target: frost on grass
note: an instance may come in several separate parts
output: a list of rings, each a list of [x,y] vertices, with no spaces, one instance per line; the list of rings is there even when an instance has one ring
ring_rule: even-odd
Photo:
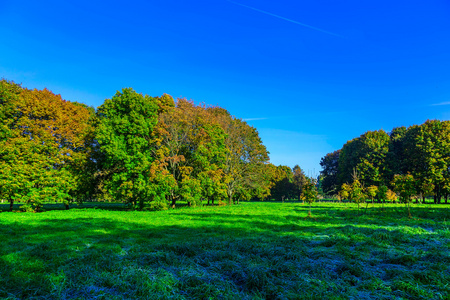
[[[399,219],[397,215],[362,216],[328,206],[315,206],[314,211],[316,218],[302,218],[308,212],[300,205],[272,203],[251,203],[220,209],[177,210],[172,212],[142,213],[113,212],[101,211],[89,212],[89,218],[78,212],[54,212],[51,221],[45,214],[21,215],[21,223],[16,222],[14,214],[2,216],[0,255],[0,298],[20,299],[25,298],[54,299],[132,299],[136,298],[161,299],[303,299],[319,298],[366,299],[445,299],[450,296],[450,235],[443,223],[424,218],[420,220]]]

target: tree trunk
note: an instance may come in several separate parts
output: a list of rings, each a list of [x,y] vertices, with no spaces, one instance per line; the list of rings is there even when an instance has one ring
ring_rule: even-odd
[[[173,197],[172,200],[171,205],[172,209],[175,209],[176,201],[175,197],[174,199]]]
[[[68,203],[64,203],[66,211],[67,210],[71,209],[70,208],[69,204]]]
[[[10,200],[10,204],[9,211],[12,212],[13,210],[14,199],[10,198],[9,202]]]

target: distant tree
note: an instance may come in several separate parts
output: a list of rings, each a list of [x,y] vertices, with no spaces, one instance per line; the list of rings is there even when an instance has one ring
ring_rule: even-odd
[[[351,176],[354,169],[358,172],[360,183],[366,186],[373,185],[377,185],[378,186],[384,182],[387,171],[386,157],[389,149],[389,136],[385,131],[381,130],[377,131],[369,131],[358,137],[346,143],[343,147],[339,155],[338,180],[339,184],[343,184],[352,180]]]
[[[382,202],[382,209],[384,209],[383,205],[386,201],[388,197],[388,187],[385,185],[381,185],[377,190],[376,197],[381,204]]]
[[[355,179],[350,186],[351,188],[351,190],[349,194],[349,199],[357,204],[358,208],[358,212],[360,208],[360,202],[361,204],[364,200],[365,202],[365,197],[364,190],[362,185],[358,179]]]
[[[388,189],[387,192],[387,200],[393,202],[393,203],[398,200],[398,197],[396,193],[390,189]]]
[[[405,135],[405,155],[408,162],[408,170],[416,180],[416,188],[419,193],[426,194],[429,187],[433,186],[433,191],[435,203],[440,203],[442,197],[449,188],[449,181],[450,155],[448,151],[450,147],[450,121],[428,120],[421,125],[410,127]]]
[[[378,187],[373,185],[368,187],[367,186],[366,193],[367,195],[372,202],[372,204],[374,200],[377,195],[378,191]]]
[[[273,166],[272,170],[273,173],[271,177],[271,194],[273,198],[280,201],[284,201],[286,199],[290,199],[295,196],[295,192],[293,180],[293,173],[290,167],[281,165],[276,167],[272,165]]]
[[[323,169],[321,172],[323,179],[321,180],[321,184],[323,191],[326,195],[332,195],[337,194],[338,184],[338,180],[337,175],[338,177],[339,163],[339,155],[341,150],[339,150],[329,153],[321,159],[320,164]]]
[[[341,187],[340,191],[338,193],[340,200],[344,200],[349,199],[350,194],[351,190],[351,186],[349,184],[345,183],[341,186]]]
[[[298,195],[300,201],[301,198],[301,194],[303,189],[303,187],[307,182],[307,177],[304,172],[299,165],[295,165],[293,169],[293,182],[295,190],[296,195]]]
[[[408,174],[404,175],[395,175],[392,183],[394,187],[394,189],[399,195],[400,200],[405,203],[408,213],[408,215],[411,219],[410,207],[410,203],[412,198],[416,193],[415,182],[414,178],[411,174]]]
[[[368,187],[367,186],[365,193],[370,200],[371,200],[372,204],[374,203],[374,199],[376,196],[378,192],[378,188],[379,187],[372,185]],[[366,202],[366,207],[365,211],[367,212],[367,207],[368,209],[369,202]]]
[[[309,204],[309,208],[308,215],[310,218],[311,214],[311,207],[312,203],[316,201],[318,198],[318,193],[316,185],[317,183],[316,179],[310,177],[306,177],[305,180],[304,184],[302,186],[302,191],[300,196],[301,200],[305,201]]]

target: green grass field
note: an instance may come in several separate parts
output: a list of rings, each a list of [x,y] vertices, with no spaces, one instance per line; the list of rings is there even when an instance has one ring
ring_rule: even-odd
[[[308,207],[299,203],[266,203],[250,202],[235,206],[188,208],[157,212],[116,211],[97,209],[73,209],[69,211],[49,211],[42,213],[0,213],[0,298],[5,299],[228,299],[450,299],[450,207],[442,205],[412,205],[413,220],[408,218],[403,206],[389,204],[383,212],[380,206],[369,208],[366,214],[359,214],[354,204],[317,203],[313,205],[313,218],[306,218]]]

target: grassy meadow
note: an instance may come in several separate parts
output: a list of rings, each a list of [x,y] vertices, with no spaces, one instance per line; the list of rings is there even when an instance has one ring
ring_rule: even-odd
[[[0,299],[280,299],[450,299],[450,207],[443,205],[413,205],[411,220],[402,205],[369,206],[367,212],[357,212],[355,204],[315,203],[312,208],[313,218],[307,218],[308,206],[300,203],[249,202],[234,206],[189,208],[155,212],[121,211],[89,208],[39,213],[0,213]]]

